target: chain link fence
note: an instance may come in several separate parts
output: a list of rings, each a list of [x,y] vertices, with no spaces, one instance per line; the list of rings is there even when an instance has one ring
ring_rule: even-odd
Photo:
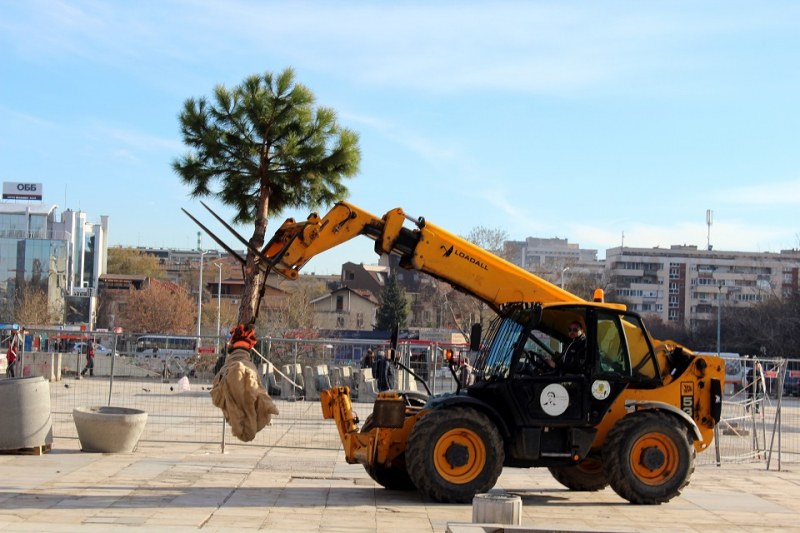
[[[54,437],[78,439],[71,413],[75,407],[112,406],[140,409],[148,412],[148,421],[141,440],[167,443],[182,440],[190,433],[193,442],[243,445],[339,449],[341,445],[335,423],[323,419],[318,397],[319,390],[336,385],[351,386],[354,410],[362,422],[371,412],[376,391],[368,385],[371,371],[360,367],[367,349],[388,349],[388,342],[334,339],[260,339],[253,356],[265,385],[281,413],[249,443],[244,444],[233,437],[219,409],[211,404],[210,393],[214,368],[227,339],[214,337],[189,338],[194,342],[188,352],[177,336],[153,341],[152,336],[95,332],[66,332],[58,330],[31,330],[26,337],[17,368],[17,376],[43,376],[50,381]],[[722,418],[712,449],[698,455],[698,464],[721,464],[739,462],[762,462],[770,469],[780,468],[781,462],[800,462],[800,361],[745,358],[726,359],[726,384]],[[466,346],[417,341],[399,344],[400,361],[421,379],[417,380],[404,371],[398,372],[398,388],[424,391],[423,379],[435,394],[455,390],[455,379],[444,365],[443,351],[452,350],[457,356]],[[86,366],[86,345],[90,340],[99,344],[95,351],[93,372],[80,373]]]

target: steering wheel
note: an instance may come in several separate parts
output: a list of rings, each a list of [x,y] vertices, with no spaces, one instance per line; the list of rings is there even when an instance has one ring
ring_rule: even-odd
[[[553,370],[547,363],[540,353],[532,350],[527,350],[523,353],[523,357],[520,360],[522,369],[522,373],[533,375],[537,375],[552,371]]]

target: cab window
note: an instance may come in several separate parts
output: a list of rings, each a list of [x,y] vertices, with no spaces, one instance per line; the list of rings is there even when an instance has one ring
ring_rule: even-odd
[[[631,315],[625,315],[622,319],[623,327],[630,353],[633,377],[648,381],[655,380],[660,380],[657,362],[643,325],[639,318]]]
[[[597,316],[596,339],[596,344],[598,352],[597,363],[599,372],[604,373],[611,372],[629,376],[631,368],[626,348],[625,338],[618,315],[603,312],[599,312]]]

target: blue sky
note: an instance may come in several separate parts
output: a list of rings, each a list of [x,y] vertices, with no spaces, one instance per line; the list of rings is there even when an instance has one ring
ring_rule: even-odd
[[[600,252],[623,243],[627,246],[707,245],[706,209],[715,211],[710,240],[715,249],[764,252],[800,247],[800,2],[555,2],[427,2],[76,1],[0,0],[0,181],[44,183],[45,202],[85,211],[91,222],[109,214],[111,245],[196,248],[197,229],[180,208],[210,220],[170,168],[171,161],[184,152],[177,116],[186,98],[210,95],[216,84],[235,85],[251,74],[294,68],[298,79],[315,93],[319,105],[335,108],[341,124],[359,132],[363,159],[359,175],[348,181],[351,202],[378,215],[398,206],[462,236],[478,226],[507,231],[509,238],[560,237]],[[312,260],[304,272],[335,274],[343,261],[376,263],[371,240],[359,239]],[[306,217],[306,210],[279,215],[269,224],[268,236],[286,216]],[[226,217],[231,213],[210,200]],[[204,235],[204,248],[215,247]]]

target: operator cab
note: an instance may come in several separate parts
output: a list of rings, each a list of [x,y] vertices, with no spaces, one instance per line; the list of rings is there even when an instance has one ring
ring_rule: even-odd
[[[515,434],[508,436],[508,465],[523,466],[559,464],[585,457],[596,434],[596,428],[618,396],[628,387],[651,388],[661,383],[658,366],[650,340],[638,315],[608,304],[584,302],[578,304],[515,304],[503,306],[480,343],[474,365],[476,380],[463,394],[489,405]],[[561,359],[570,341],[569,328],[574,321],[585,325],[585,353],[580,366],[560,365]]]
[[[588,303],[580,304],[512,304],[504,306],[488,329],[485,339],[476,346],[478,353],[474,365],[478,380],[492,381],[529,376],[580,374],[586,377],[605,375],[628,381],[647,388],[660,385],[660,374],[652,345],[639,316],[607,305]],[[569,328],[575,321],[585,326],[585,349],[579,371],[565,369],[561,363],[567,347],[570,343]]]

